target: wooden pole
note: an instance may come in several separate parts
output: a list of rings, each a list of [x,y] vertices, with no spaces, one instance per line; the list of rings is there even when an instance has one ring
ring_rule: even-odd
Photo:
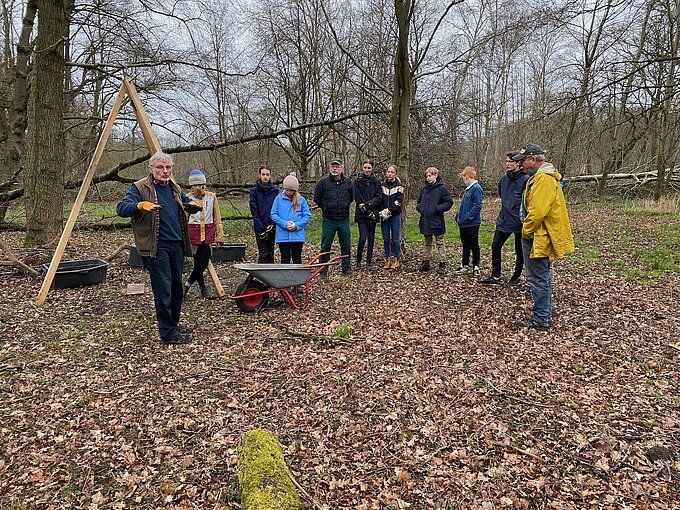
[[[36,300],[36,305],[41,306],[44,302],[52,284],[54,277],[72,232],[74,226],[87,194],[93,177],[113,127],[116,118],[125,98],[125,94],[126,86],[124,81],[120,88],[112,109],[108,117],[93,156],[70,214],[65,227],[46,274]]]
[[[161,146],[154,132],[152,127],[137,91],[130,77],[125,77],[123,83],[131,100],[141,130],[149,151],[152,154],[161,151]],[[215,289],[215,292],[218,297],[224,297],[225,293],[213,264],[209,260],[207,268]]]

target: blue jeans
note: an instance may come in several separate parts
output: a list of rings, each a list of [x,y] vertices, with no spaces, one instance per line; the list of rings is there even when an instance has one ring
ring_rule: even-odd
[[[552,293],[551,266],[549,257],[534,258],[530,258],[531,248],[532,250],[533,239],[529,240],[522,238],[522,246],[526,279],[530,287],[534,303],[532,309],[532,314],[535,319],[547,325],[551,321],[552,303]]]
[[[392,242],[394,246],[394,255],[396,258],[400,258],[400,230],[401,224],[400,215],[394,215],[381,222],[381,228],[383,239],[385,257],[391,257]]]
[[[151,286],[153,291],[155,308],[159,332],[161,339],[167,340],[172,338],[179,333],[178,326],[183,298],[183,291],[182,274],[184,266],[184,249],[181,241],[158,241],[156,257],[143,257],[145,264],[150,276]]]
[[[342,258],[341,264],[343,273],[347,274],[351,274],[351,262],[350,258],[351,240],[351,235],[349,218],[341,220],[334,220],[323,217],[322,224],[322,229],[321,252],[330,252],[336,232],[338,236]],[[318,262],[323,263],[329,261],[329,255],[325,255],[320,258]],[[321,272],[326,275],[327,269]]]

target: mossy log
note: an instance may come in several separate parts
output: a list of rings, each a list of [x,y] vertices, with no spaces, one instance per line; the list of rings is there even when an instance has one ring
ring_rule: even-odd
[[[283,456],[280,443],[274,434],[266,430],[256,429],[247,433],[238,449],[238,478],[241,489],[241,505],[243,510],[303,510],[301,499],[289,474]]]

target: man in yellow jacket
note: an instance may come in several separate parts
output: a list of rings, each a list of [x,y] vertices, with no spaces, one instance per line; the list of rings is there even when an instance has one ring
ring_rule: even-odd
[[[565,254],[574,252],[574,244],[563,192],[560,184],[561,176],[550,163],[545,161],[545,152],[539,145],[530,143],[524,146],[520,152],[512,158],[520,163],[529,176],[521,203],[520,216],[523,222],[522,231],[522,244],[527,281],[530,287],[533,300],[532,317],[515,322],[515,326],[545,330],[549,327],[552,315],[552,286],[550,258],[562,259]]]

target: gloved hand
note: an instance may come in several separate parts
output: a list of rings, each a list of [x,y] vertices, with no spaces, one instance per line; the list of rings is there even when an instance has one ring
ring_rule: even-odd
[[[361,212],[365,212],[366,210],[366,205],[365,203],[362,203],[358,204],[358,207]]]
[[[386,209],[381,210],[379,214],[380,218],[384,220],[389,219],[387,218],[391,217],[391,213],[388,208],[384,208]]]
[[[195,201],[190,201],[192,202],[185,203],[184,206],[185,211],[190,214],[194,214],[199,212],[203,210],[203,208],[199,203]]]
[[[270,233],[274,230],[275,226],[274,224],[270,224],[266,227],[265,231],[268,233]]]
[[[149,212],[147,211],[153,211],[159,209],[163,207],[162,205],[153,203],[148,201],[142,201],[138,202],[137,207],[137,209]]]
[[[372,210],[368,210],[367,214],[366,212],[366,217],[369,222],[372,223],[377,223],[377,217],[374,211]]]

